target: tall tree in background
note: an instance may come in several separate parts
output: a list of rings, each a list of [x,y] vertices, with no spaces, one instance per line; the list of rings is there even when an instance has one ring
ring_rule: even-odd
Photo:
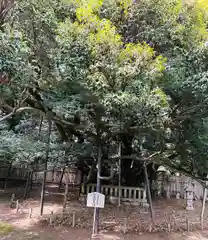
[[[122,154],[125,160],[123,164],[130,169],[133,160],[128,160],[128,156],[137,156],[131,170],[136,172],[140,171],[141,165],[135,161],[150,156],[155,156],[153,160],[162,163],[198,178],[203,179],[207,169],[206,158],[204,151],[207,145],[207,44],[207,17],[208,9],[205,1],[199,0],[189,2],[177,0],[168,1],[154,0],[137,1],[121,0],[114,1],[106,0],[73,0],[57,1],[47,0],[42,2],[35,0],[26,1],[22,0],[13,5],[9,17],[1,26],[0,41],[0,70],[2,78],[0,89],[1,93],[1,113],[6,121],[1,121],[1,135],[4,136],[1,146],[1,155],[17,159],[18,153],[27,153],[26,149],[18,147],[16,141],[20,145],[29,139],[32,147],[28,148],[28,152],[40,152],[45,143],[46,121],[43,121],[41,134],[37,136],[37,127],[41,118],[50,112],[53,123],[51,142],[52,149],[50,158],[60,161],[59,152],[65,152],[66,145],[69,157],[75,159],[81,155],[93,158],[96,154],[96,148],[98,140],[102,145],[102,151],[104,158],[113,159],[113,155],[117,152],[116,143],[122,141]],[[9,144],[13,138],[14,144]],[[26,111],[19,111],[22,107]],[[137,178],[131,181],[138,182]]]

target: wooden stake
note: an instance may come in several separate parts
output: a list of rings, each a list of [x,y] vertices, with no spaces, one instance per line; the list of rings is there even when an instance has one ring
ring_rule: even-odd
[[[168,220],[169,220],[168,223],[168,232],[171,232],[171,215]]]
[[[29,218],[33,217],[32,216],[32,208],[30,208],[29,214]]]
[[[72,227],[75,227],[76,223],[76,213],[77,212],[73,211],[72,222]]]
[[[19,210],[19,200],[17,200],[16,203],[16,212],[20,211]]]
[[[44,168],[45,171],[44,172],[43,180],[42,185],[41,195],[40,212],[41,217],[43,214],[43,207],[44,203],[45,189],[46,182],[47,170],[47,165],[50,149],[50,138],[51,134],[52,120],[49,112],[48,117],[48,133],[46,152]]]
[[[150,208],[150,212],[152,221],[154,224],[154,215],[152,201],[150,188],[148,176],[146,164],[146,162],[144,162],[144,169],[146,184],[148,197]]]
[[[14,192],[11,197],[10,206],[11,209],[13,206],[14,201],[15,197],[15,196]]]
[[[22,198],[26,199],[27,197],[28,189],[30,180],[31,172],[32,171],[28,171],[27,181],[26,184],[24,193],[24,197]]]
[[[62,221],[64,219],[64,215],[65,211],[64,212],[65,209],[63,207],[61,217]]]
[[[32,190],[33,184],[33,175],[34,171],[32,169],[30,177],[30,190]]]
[[[65,170],[66,167],[64,167],[62,172],[59,184],[59,191],[60,191],[62,184],[62,182]]]
[[[123,233],[126,234],[127,230],[127,218],[125,216],[124,220]]]
[[[66,167],[65,176],[66,182],[65,189],[64,200],[63,205],[63,209],[65,209],[66,208],[67,200],[69,189],[69,177],[68,173],[69,175],[68,171],[68,167]]]
[[[188,233],[190,230],[190,226],[189,221],[187,216],[186,219],[187,229]]]
[[[94,235],[98,233],[94,232],[96,231],[95,226],[96,228],[96,208],[94,208],[93,220],[93,224],[92,235],[92,240],[94,236]]]
[[[201,230],[203,231],[204,230],[204,226],[203,219],[200,220],[201,226]]]
[[[205,208],[207,195],[207,188],[204,188],[203,199],[201,213],[200,219],[203,219],[204,215]]]
[[[97,167],[97,177],[96,192],[100,193],[101,183],[101,179],[100,177],[102,165],[102,148],[100,143],[99,142],[98,146]],[[94,230],[95,232],[93,233],[97,234],[99,233],[99,229],[100,215],[100,210],[101,209],[97,208],[95,210],[95,226]],[[97,132],[99,132],[98,130]]]
[[[53,223],[53,211],[51,211],[50,220],[50,227]]]
[[[119,174],[118,172],[119,176],[119,180],[117,181],[119,181],[118,186],[119,187],[118,192],[119,190],[118,195],[118,207],[122,206],[121,205],[121,142],[119,142],[119,154],[118,152],[119,158]]]
[[[149,231],[151,234],[152,231],[152,227],[153,229],[152,224],[152,222],[149,226]]]

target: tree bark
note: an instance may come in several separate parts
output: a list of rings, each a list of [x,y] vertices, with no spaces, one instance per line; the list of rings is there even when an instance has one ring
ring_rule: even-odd
[[[64,174],[66,167],[64,167],[62,172],[59,184],[59,191],[60,191],[62,184],[62,182]]]
[[[41,116],[40,119],[39,127],[38,136],[40,136],[42,128],[43,118],[43,116]]]
[[[36,110],[34,108],[28,107],[23,107],[19,108],[14,108],[12,112],[1,118],[0,117],[0,122],[6,121],[7,120],[14,116],[15,114],[20,113],[24,111],[32,110]]]

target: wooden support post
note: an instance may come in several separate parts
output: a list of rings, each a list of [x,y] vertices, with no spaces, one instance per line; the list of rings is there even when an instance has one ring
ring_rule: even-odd
[[[152,223],[149,225],[149,232],[151,233],[153,228]]]
[[[28,189],[31,175],[31,171],[28,171],[28,174],[26,184],[24,193],[24,197],[22,198],[26,199],[27,197]]]
[[[65,209],[62,209],[61,216],[62,222],[64,219],[64,217]]]
[[[77,212],[73,211],[72,222],[72,227],[74,228],[76,224],[76,213]]]
[[[144,162],[144,169],[146,184],[148,197],[150,210],[151,217],[153,224],[154,222],[154,215],[152,201],[150,189],[150,186],[148,176],[146,164],[146,162]]]
[[[206,203],[207,195],[207,188],[204,188],[203,199],[201,213],[200,220],[203,220],[204,216],[205,207]]]
[[[187,229],[188,233],[190,230],[190,226],[189,222],[188,217],[186,217],[186,221]]]
[[[42,185],[41,195],[40,208],[40,214],[42,217],[43,213],[43,209],[45,193],[46,178],[46,172],[44,172],[44,175]]]
[[[102,156],[102,149],[101,144],[98,144],[98,155],[97,159],[98,157],[97,164],[98,162],[97,169],[98,167],[97,172],[97,177],[96,192],[100,193],[101,181],[100,177],[99,177],[101,173]],[[95,211],[95,224],[94,233],[97,234],[99,233],[99,227],[100,217],[100,213],[99,208],[96,208]]]
[[[66,208],[67,200],[69,189],[69,174],[68,167],[66,167],[65,170],[65,181],[66,179],[65,188],[65,192],[64,196],[63,209],[65,209]]]
[[[51,211],[50,220],[50,227],[53,223],[53,211]]]
[[[18,212],[20,207],[19,206],[19,200],[17,200],[16,203],[16,212]]]
[[[127,218],[125,216],[124,220],[123,233],[126,234],[127,230]]]
[[[10,208],[13,208],[14,198],[15,200],[15,194],[13,193],[11,197],[10,206]]]
[[[203,231],[204,229],[204,224],[203,219],[204,218],[200,219],[201,230]]]
[[[51,134],[52,120],[49,112],[48,115],[48,130],[47,143],[46,152],[44,168],[44,173],[42,185],[41,195],[40,212],[41,217],[43,214],[44,197],[45,193],[46,178],[47,174],[47,165],[50,149],[50,138]]]
[[[62,184],[62,182],[65,170],[65,167],[64,167],[62,172],[59,184],[59,191],[60,191]]]
[[[168,219],[168,232],[171,232],[171,220],[172,222],[171,215]]]
[[[30,208],[29,213],[29,218],[33,217],[32,216],[32,208]]]
[[[118,182],[119,180],[118,185],[119,189],[118,190],[118,207],[122,206],[121,205],[121,142],[119,142],[119,154],[118,152],[119,158],[119,174],[118,172],[119,176]]]
[[[32,190],[33,184],[33,175],[34,171],[31,171],[30,180],[30,190]]]

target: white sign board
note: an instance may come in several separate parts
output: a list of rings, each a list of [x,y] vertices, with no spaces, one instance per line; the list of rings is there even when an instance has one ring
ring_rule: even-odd
[[[89,193],[87,196],[87,207],[103,208],[104,208],[105,200],[105,195],[102,194],[97,192],[92,192],[94,193]]]

